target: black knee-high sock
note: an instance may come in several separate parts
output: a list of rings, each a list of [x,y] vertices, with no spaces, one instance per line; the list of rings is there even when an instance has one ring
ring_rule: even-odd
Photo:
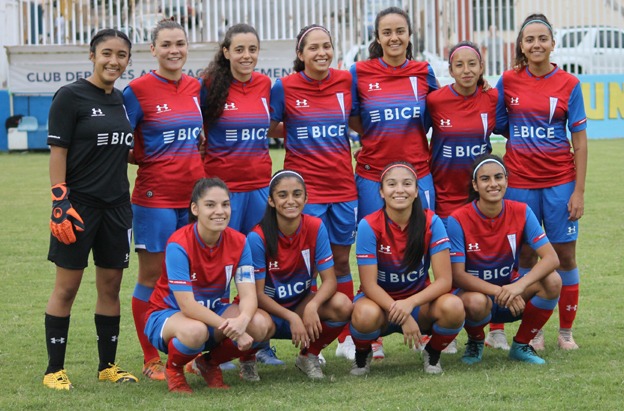
[[[119,332],[120,316],[108,316],[97,314],[95,314],[95,322],[98,342],[99,365],[98,370],[101,371],[106,368],[111,364],[115,363]]]
[[[64,364],[67,342],[68,330],[70,322],[70,316],[64,317],[57,317],[46,313],[44,322],[45,326],[46,344],[48,356],[48,366],[45,374],[56,372],[61,370],[64,368]]]

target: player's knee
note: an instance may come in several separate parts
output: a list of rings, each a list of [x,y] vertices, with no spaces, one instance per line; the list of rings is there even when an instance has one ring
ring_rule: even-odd
[[[544,292],[545,298],[550,299],[554,299],[559,297],[561,291],[562,285],[562,279],[557,273],[553,272],[546,276],[541,282]]]
[[[189,347],[194,348],[202,346],[208,339],[208,329],[205,324],[199,321],[193,321],[181,328],[176,332],[176,337],[185,345]]]
[[[444,294],[438,301],[436,305],[439,312],[439,317],[441,320],[444,319],[444,323],[459,324],[463,323],[465,317],[465,313],[464,306],[462,300],[458,297],[452,294]]]
[[[374,331],[379,328],[378,325],[382,312],[379,306],[373,303],[363,303],[362,302],[354,304],[354,305],[351,317],[351,323],[355,329],[363,333],[368,333]]]
[[[271,327],[272,322],[269,316],[263,310],[258,310],[254,315],[248,326],[247,330],[250,336],[256,341],[263,341],[268,339],[268,334]]]
[[[486,317],[489,311],[488,306],[489,298],[485,295],[481,293],[473,292],[467,292],[462,295],[461,298],[467,318],[474,321],[482,319]]]
[[[349,298],[345,294],[338,292],[330,299],[331,307],[332,311],[333,311],[337,321],[348,321],[351,317],[353,309],[353,305]]]

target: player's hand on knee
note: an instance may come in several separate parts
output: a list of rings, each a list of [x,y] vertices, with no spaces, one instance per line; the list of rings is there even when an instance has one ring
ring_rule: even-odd
[[[85,227],[82,219],[78,213],[73,207],[68,198],[69,192],[69,188],[67,188],[66,183],[55,184],[51,189],[52,201],[52,211],[50,223],[50,229],[52,234],[61,242],[68,245],[74,243],[76,239],[75,231],[80,232],[84,231]]]

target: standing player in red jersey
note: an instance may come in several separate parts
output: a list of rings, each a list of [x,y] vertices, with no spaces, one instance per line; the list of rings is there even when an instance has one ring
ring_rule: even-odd
[[[587,147],[586,118],[580,83],[578,79],[550,62],[549,57],[555,46],[551,24],[543,14],[533,14],[526,18],[517,37],[515,69],[504,72],[497,85],[499,92],[499,100],[497,112],[497,129],[508,122],[508,127],[503,131],[509,135],[504,158],[510,173],[507,198],[527,203],[531,208],[544,228],[559,258],[560,264],[557,270],[562,279],[563,285],[559,302],[559,329],[558,344],[561,349],[568,350],[579,349],[571,333],[578,306],[580,277],[576,259],[576,243],[578,236],[578,221],[584,214],[584,196],[587,166]],[[528,247],[523,247],[520,257],[520,273],[525,274],[537,261],[537,255]],[[544,333],[540,333],[531,341],[536,350],[544,349]],[[566,131],[566,125],[571,134],[571,146]]]
[[[445,224],[449,215],[455,210],[467,202],[471,168],[475,157],[492,152],[490,136],[495,126],[498,92],[496,88],[483,91],[483,74],[484,66],[478,46],[472,42],[461,41],[450,50],[449,72],[456,82],[431,93],[427,96],[427,113],[431,118],[432,129],[430,166],[435,188],[435,211]],[[486,339],[486,345],[503,349],[509,349],[504,332],[504,324],[490,326],[491,330]],[[444,352],[456,352],[455,341]]]
[[[274,175],[269,186],[270,192],[264,217],[248,236],[255,271],[258,306],[270,314],[273,321],[268,334],[272,338],[291,340],[300,351],[295,365],[311,379],[323,379],[324,375],[321,369],[319,356],[322,349],[336,339],[350,318],[352,303],[344,293],[336,292],[337,284],[333,268],[333,258],[327,231],[321,219],[302,213],[307,199],[306,185],[300,174],[291,170],[281,170]],[[253,362],[245,366],[241,359],[241,368],[251,374],[242,378],[259,380]],[[317,272],[323,283],[314,291]]]
[[[166,373],[169,392],[193,393],[184,376],[184,366],[203,351],[209,351],[196,359],[196,364],[202,376],[210,388],[226,389],[219,364],[237,357],[243,352],[253,350],[253,341],[261,341],[265,339],[271,321],[269,316],[257,307],[251,252],[244,235],[228,227],[231,212],[229,192],[224,182],[217,178],[208,179],[202,178],[195,184],[191,197],[190,210],[193,222],[176,231],[167,242],[163,271],[150,298],[145,332],[153,346],[168,354]],[[222,296],[229,292],[232,279],[240,296],[236,304],[223,303]]]
[[[271,85],[269,77],[254,71],[257,63],[260,50],[260,41],[256,31],[252,26],[245,24],[236,24],[229,28],[214,58],[202,76],[201,103],[206,139],[205,148],[200,148],[204,153],[204,170],[207,177],[217,176],[226,182],[231,193],[232,215],[229,226],[245,235],[261,220],[268,195],[268,186],[272,171],[272,164],[269,152],[267,133],[270,123],[269,105]],[[267,346],[257,352],[258,361],[271,365],[284,365],[283,361],[279,360],[267,342]]]
[[[423,209],[420,200],[415,169],[409,163],[397,162],[388,165],[382,172],[380,194],[385,204],[384,208],[367,216],[359,223],[356,249],[361,286],[361,290],[355,298],[350,328],[356,347],[356,352],[351,374],[358,376],[369,374],[372,356],[372,342],[380,336],[402,332],[406,346],[420,345],[425,331],[432,336],[423,350],[424,372],[431,374],[443,373],[440,363],[440,352],[452,341],[462,329],[464,321],[464,308],[459,298],[451,293],[452,278],[449,251],[450,245],[443,223],[432,211]],[[431,264],[434,281],[430,281],[428,270]]]
[[[269,77],[254,71],[258,60],[260,45],[256,30],[248,24],[236,24],[228,29],[218,51],[202,77],[201,104],[206,135],[204,162],[204,170],[207,177],[218,176],[227,184],[231,194],[232,217],[229,226],[245,235],[261,220],[268,193],[268,186],[272,171],[272,165],[269,153],[267,133],[270,123],[269,104],[271,84]]]
[[[143,373],[149,378],[156,380],[164,380],[164,368],[157,350],[148,341],[144,332],[148,302],[161,272],[166,242],[174,231],[188,223],[188,204],[193,185],[204,173],[197,145],[202,128],[202,117],[199,103],[200,85],[198,80],[183,74],[182,70],[188,54],[188,42],[185,29],[173,20],[162,20],[152,31],[151,52],[158,62],[159,68],[131,82],[124,91],[124,99],[131,124],[135,131],[134,159],[138,165],[137,177],[132,197],[134,240],[139,259],[139,274],[132,301],[133,314],[138,337],[143,351],[144,361]]]
[[[48,363],[42,384],[50,389],[69,390],[73,388],[64,368],[71,310],[88,262],[89,252],[93,252],[97,298],[95,306],[95,321],[99,358],[98,377],[100,381],[123,382],[136,382],[137,378],[118,367],[115,362],[120,326],[120,304],[119,293],[124,269],[128,267],[132,216],[127,168],[127,157],[133,140],[132,129],[128,121],[121,92],[114,88],[114,83],[125,71],[131,56],[131,42],[124,33],[113,29],[102,29],[90,41],[89,58],[93,64],[93,75],[60,88],[54,96],[49,113],[49,133],[47,142],[50,146],[50,159],[49,168],[52,198],[51,234],[48,259],[56,265],[55,285],[45,310],[45,332]]]
[[[453,284],[459,288],[457,295],[462,299],[466,314],[465,329],[469,335],[462,361],[469,365],[481,362],[485,337],[484,327],[490,320],[500,323],[522,320],[509,352],[510,359],[533,364],[545,364],[544,360],[537,355],[529,342],[548,320],[557,304],[561,287],[561,280],[554,270],[558,264],[557,255],[531,209],[524,203],[503,199],[508,183],[507,171],[501,159],[493,154],[477,158],[472,169],[472,202],[454,211],[448,219],[448,230],[451,243],[451,260],[453,271]],[[518,254],[523,243],[534,249],[541,259],[524,277],[518,274]]]
[[[391,162],[405,160],[416,167],[421,201],[425,208],[435,209],[435,193],[429,166],[429,148],[426,135],[428,127],[426,123],[426,95],[439,87],[429,63],[413,61],[413,47],[411,41],[412,27],[408,14],[400,8],[391,7],[378,12],[375,21],[375,38],[369,46],[369,60],[358,62],[350,68],[353,78],[352,92],[353,98],[353,114],[349,122],[350,127],[360,134],[362,149],[356,155],[357,164],[355,172],[358,195],[358,220],[383,207],[383,202],[379,194],[380,185],[378,178],[384,167]],[[352,342],[348,339],[345,347],[339,347],[337,354],[353,358],[354,350]],[[381,340],[373,346],[375,359],[383,359],[384,355]]]
[[[355,240],[357,208],[357,193],[353,173],[350,144],[348,136],[348,126],[351,110],[351,76],[349,72],[330,68],[334,54],[333,40],[325,27],[313,24],[303,28],[297,36],[296,55],[293,74],[278,80],[273,87],[271,94],[271,126],[273,130],[280,122],[284,123],[286,153],[283,167],[296,171],[304,177],[308,191],[308,201],[303,212],[320,218],[327,229],[334,259],[334,268],[338,284],[336,289],[352,299],[354,290],[349,261],[350,249]]]

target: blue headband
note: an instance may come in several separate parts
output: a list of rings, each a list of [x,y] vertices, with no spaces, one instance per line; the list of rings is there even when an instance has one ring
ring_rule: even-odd
[[[523,25],[520,31],[523,31],[526,26],[533,23],[540,23],[546,26],[552,34],[553,31],[552,28],[546,21],[538,19],[534,19],[530,20]]]

